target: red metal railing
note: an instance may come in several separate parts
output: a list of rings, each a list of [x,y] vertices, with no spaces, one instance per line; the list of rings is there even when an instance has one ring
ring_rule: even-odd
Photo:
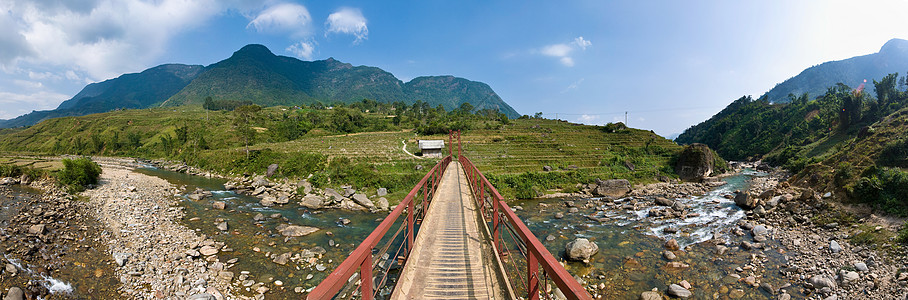
[[[308,294],[307,299],[332,299],[343,290],[353,290],[353,285],[358,283],[361,299],[370,300],[375,298],[380,290],[387,282],[389,271],[394,264],[402,265],[413,246],[414,237],[417,233],[415,226],[418,218],[422,219],[446,169],[452,160],[452,155],[449,154],[434,166],[419,182],[397,206],[357,248],[330,274],[316,287]],[[398,230],[390,238],[385,236],[405,210],[407,214],[406,221],[401,223]],[[387,255],[394,244],[398,244],[394,255]],[[376,251],[378,245],[382,240],[386,240],[385,244]],[[417,203],[419,194],[423,197],[421,203]],[[358,282],[355,277],[359,271]],[[449,145],[449,152],[453,150]],[[351,291],[351,295],[356,292]]]
[[[493,245],[498,251],[499,256],[503,262],[510,262],[510,267],[516,272],[508,274],[516,274],[523,285],[511,287],[516,291],[526,291],[527,299],[534,300],[539,299],[540,294],[546,298],[554,298],[554,291],[548,289],[547,281],[551,280],[568,299],[592,299],[591,295],[568,273],[560,263],[544,246],[506,203],[497,190],[469,159],[461,154],[460,132],[455,132],[458,142],[458,158],[468,178],[474,197],[487,223],[491,220],[491,230]],[[526,263],[525,273],[527,277],[522,277],[517,261],[521,259]],[[516,252],[521,254],[522,258],[517,258],[510,254]],[[510,237],[511,241],[504,241],[502,232],[505,236]]]

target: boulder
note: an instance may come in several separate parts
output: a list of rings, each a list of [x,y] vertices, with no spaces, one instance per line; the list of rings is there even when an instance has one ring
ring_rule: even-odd
[[[44,233],[46,229],[46,225],[44,224],[38,224],[34,225],[31,225],[28,229],[28,233],[34,235],[39,235]]]
[[[665,248],[669,250],[674,251],[680,250],[680,246],[676,240],[674,239],[669,239],[664,245]]]
[[[379,199],[378,197],[378,208],[381,210],[385,211],[389,210],[389,204],[388,200],[384,197],[380,197]]]
[[[376,195],[379,197],[383,197],[387,195],[388,193],[386,188],[379,188],[378,190],[377,188]]]
[[[624,179],[612,179],[610,180],[604,180],[606,181],[597,180],[596,186],[592,191],[595,196],[600,197],[609,197],[620,198],[626,195],[631,190],[631,186],[628,180]]]
[[[312,194],[308,194],[301,200],[300,205],[301,205],[310,209],[318,209],[322,208],[325,204],[325,198],[317,195]]]
[[[195,294],[187,298],[187,300],[217,300],[217,298],[213,295],[209,293],[202,293],[198,294]]]
[[[264,177],[260,177],[256,179],[253,182],[252,186],[257,187],[255,188],[262,187],[271,187],[272,185],[272,183],[265,178]]]
[[[266,176],[267,177],[271,177],[275,174],[279,167],[279,165],[277,164],[272,164],[267,167]]]
[[[289,196],[285,195],[280,195],[282,196],[277,197],[274,203],[281,205],[289,203],[290,199]]]
[[[671,284],[668,288],[666,292],[668,295],[679,298],[688,298],[692,296],[692,293],[688,290],[681,286],[676,284]]]
[[[273,260],[274,263],[282,265],[286,265],[289,261],[292,253],[291,252],[287,252],[287,253],[282,254],[275,257]]]
[[[672,206],[672,203],[673,205],[675,201],[662,197],[656,197],[655,200],[655,204],[661,206]]]
[[[756,225],[751,229],[752,235],[757,236],[759,236],[764,235],[768,233],[768,229],[765,226],[761,225]]]
[[[213,255],[218,253],[218,249],[214,247],[210,246],[203,246],[199,251],[200,254],[206,256],[208,256]]]
[[[283,236],[290,237],[298,237],[308,235],[315,232],[319,230],[319,229],[315,227],[295,225],[289,225],[283,226],[282,224],[278,229]]]
[[[543,166],[543,170],[544,172],[548,172],[552,171],[552,167],[547,165],[545,166]]]
[[[301,180],[297,185],[298,190],[299,189],[301,188],[303,194],[308,194],[312,192],[312,184],[305,180]]]
[[[275,203],[277,199],[275,197],[269,196],[265,196],[260,200],[260,204],[263,206],[269,207],[274,206]]]
[[[739,193],[735,196],[735,204],[744,209],[750,210],[756,208],[758,202],[756,197],[751,196],[747,191]]]
[[[226,221],[217,224],[217,229],[223,231],[227,231],[228,229],[228,224]]]
[[[7,293],[3,300],[21,300],[25,299],[23,290],[18,287],[11,287]]]
[[[568,259],[582,261],[586,261],[598,252],[598,245],[584,238],[578,238],[573,241],[567,244],[565,250]]]
[[[222,201],[215,201],[212,203],[212,207],[215,209],[223,210],[226,209],[226,203]]]
[[[663,299],[661,295],[657,292],[653,291],[648,291],[641,293],[641,294],[639,298],[641,300],[661,300]]]
[[[333,189],[329,188],[325,188],[324,191],[325,198],[330,202],[328,203],[338,202],[345,198],[336,191]]]
[[[717,156],[706,144],[695,143],[690,145],[685,146],[678,158],[675,168],[675,172],[679,175],[680,179],[686,181],[699,181],[708,176],[712,175],[715,167],[714,164],[717,160]]]
[[[833,240],[830,243],[829,248],[833,253],[837,253],[842,251],[843,249],[837,241]]]
[[[835,280],[832,279],[824,275],[815,275],[809,279],[809,282],[817,289],[821,289],[825,287],[830,287],[828,288],[835,289],[837,286]]]
[[[369,198],[364,194],[353,194],[353,195],[352,199],[358,204],[362,206],[370,209],[375,208],[375,206]]]

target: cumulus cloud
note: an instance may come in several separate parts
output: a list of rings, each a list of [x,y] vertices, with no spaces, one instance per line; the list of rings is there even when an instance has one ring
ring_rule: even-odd
[[[3,50],[0,54],[0,64],[24,64],[28,66],[50,67],[80,73],[94,81],[110,78],[126,72],[135,71],[145,67],[166,49],[168,43],[172,37],[186,30],[196,27],[223,10],[223,6],[214,0],[202,0],[196,1],[174,0],[147,1],[141,0],[56,0],[40,1],[13,0],[4,2],[0,15],[0,46]]]
[[[21,94],[4,92],[0,92],[0,107],[11,109],[0,109],[0,119],[7,119],[14,118],[20,115],[28,113],[32,110],[47,110],[55,108],[61,102],[69,98],[70,96],[57,93],[43,91],[29,94]]]
[[[581,36],[576,38],[571,43],[563,43],[548,45],[541,48],[538,52],[544,55],[558,58],[561,64],[568,67],[573,67],[575,63],[571,53],[578,49],[584,52],[588,46],[589,47],[593,44]]]
[[[285,49],[287,51],[294,54],[296,56],[307,60],[311,60],[314,52],[314,42],[307,42],[301,41],[290,46]]]
[[[329,15],[329,16],[326,22],[327,30],[326,35],[329,33],[340,33],[352,35],[356,37],[354,44],[358,43],[367,38],[368,34],[367,20],[359,9],[349,8],[341,8],[341,9]]]
[[[282,3],[270,7],[260,12],[247,26],[255,28],[259,32],[273,34],[285,34],[295,39],[300,39],[311,35],[312,18],[307,8],[301,5],[293,3]]]
[[[582,114],[578,119],[581,123],[588,124],[592,124],[596,122],[600,117],[599,115],[592,115]]]

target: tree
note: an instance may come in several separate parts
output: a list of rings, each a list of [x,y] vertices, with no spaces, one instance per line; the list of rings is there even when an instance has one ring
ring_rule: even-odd
[[[254,143],[256,132],[257,131],[251,127],[257,117],[259,112],[261,111],[261,107],[257,105],[244,105],[237,107],[234,111],[234,123],[237,133],[243,140],[247,159],[249,158],[249,145]]]

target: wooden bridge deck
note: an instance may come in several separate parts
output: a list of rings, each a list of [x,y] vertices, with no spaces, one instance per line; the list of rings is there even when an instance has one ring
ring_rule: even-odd
[[[414,243],[414,250],[410,255],[392,295],[390,299],[506,299],[507,293],[501,288],[507,283],[501,282],[501,273],[481,221],[477,206],[473,199],[467,178],[460,163],[454,161],[447,169],[444,174]]]

